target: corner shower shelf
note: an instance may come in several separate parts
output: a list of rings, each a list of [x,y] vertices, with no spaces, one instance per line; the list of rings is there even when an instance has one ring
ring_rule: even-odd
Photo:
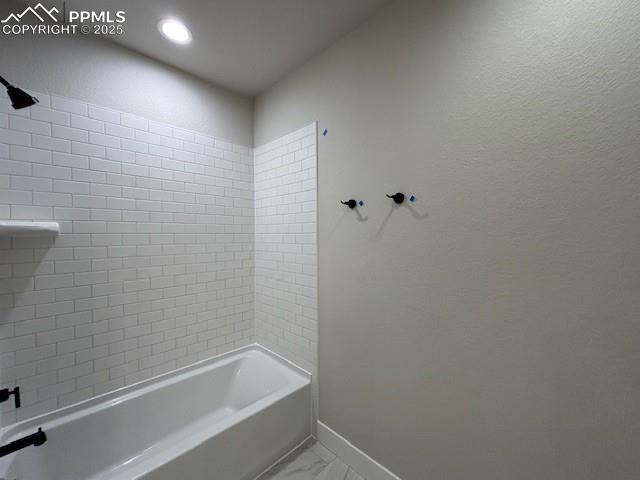
[[[0,220],[0,236],[27,236],[31,237],[38,236],[57,236],[60,232],[59,224],[56,222],[26,221]]]

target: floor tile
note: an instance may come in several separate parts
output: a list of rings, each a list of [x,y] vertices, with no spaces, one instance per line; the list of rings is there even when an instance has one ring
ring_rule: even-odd
[[[345,476],[345,480],[364,480],[363,477],[362,477],[350,468],[349,469],[349,470],[346,477]]]
[[[311,445],[310,448],[312,451],[329,463],[333,461],[336,457],[336,455],[325,447],[319,442],[316,442]]]
[[[304,445],[293,452],[273,467],[267,472],[261,475],[257,480],[315,480],[320,473],[330,464],[311,449],[309,445]]]
[[[316,480],[345,480],[349,467],[340,460],[336,459],[331,463],[317,476]]]
[[[310,439],[258,478],[255,480],[365,480],[340,459],[336,455],[314,439]]]

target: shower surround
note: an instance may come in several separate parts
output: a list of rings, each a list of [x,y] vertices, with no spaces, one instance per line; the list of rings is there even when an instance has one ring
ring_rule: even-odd
[[[271,212],[254,203],[254,155],[253,148],[75,100],[35,93],[42,103],[29,109],[15,111],[3,100],[0,106],[0,219],[58,221],[62,232],[58,237],[11,238],[0,235],[0,379],[2,387],[21,386],[22,408],[15,410],[9,402],[2,404],[0,424],[5,425],[93,397],[261,340],[266,346],[308,370],[315,371],[317,332],[313,310],[317,304],[309,282],[315,278],[315,242],[309,242],[311,218],[315,219],[315,125],[286,137],[295,162],[303,164],[305,179],[284,186],[291,194],[309,198],[298,216],[283,223],[294,237],[285,243],[289,251],[274,268],[295,274],[279,296],[256,336],[254,285],[255,222],[260,226],[274,221]],[[292,317],[284,292],[304,299],[304,315]],[[258,278],[258,300],[270,297],[281,285],[265,293]],[[283,321],[278,324],[272,319],[279,314]],[[279,169],[270,174],[287,176]]]
[[[255,317],[257,342],[289,359],[312,374],[312,385],[315,415],[317,415],[318,282],[317,271],[317,126],[315,122],[305,127],[255,149],[254,153],[256,222],[255,243]]]

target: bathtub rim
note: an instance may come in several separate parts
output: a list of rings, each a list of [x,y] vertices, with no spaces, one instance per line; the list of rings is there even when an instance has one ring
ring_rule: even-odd
[[[294,373],[306,379],[305,384],[296,387],[288,386],[284,389],[293,392],[312,384],[312,374],[280,355],[257,343],[253,343],[193,363],[134,383],[54,410],[25,419],[0,429],[0,443],[4,444],[21,435],[26,430],[37,428],[37,424],[55,422],[67,416],[76,415],[86,410],[94,409],[104,403],[116,404],[120,398],[140,390],[140,395],[147,388],[185,374],[193,373],[198,370],[207,368],[213,364],[226,360],[232,357],[253,351],[259,351]],[[257,402],[261,404],[265,399],[271,399],[277,392],[273,393]]]

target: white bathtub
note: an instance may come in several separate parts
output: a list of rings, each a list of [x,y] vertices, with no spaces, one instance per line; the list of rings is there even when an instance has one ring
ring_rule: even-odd
[[[102,396],[15,424],[0,431],[0,443],[4,444],[34,432],[41,426],[48,439],[41,447],[29,447],[0,459],[0,479],[16,480],[251,480],[281,456],[310,435],[310,380],[307,374],[284,362],[260,347],[251,346]]]

